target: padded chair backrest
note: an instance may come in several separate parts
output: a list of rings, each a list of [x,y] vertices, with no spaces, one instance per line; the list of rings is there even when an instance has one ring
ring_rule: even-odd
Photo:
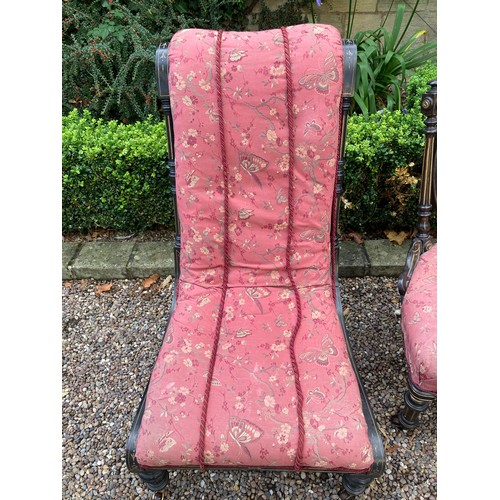
[[[228,244],[229,262],[228,286],[290,286],[287,262],[297,285],[319,285],[331,282],[332,263],[331,240],[332,217],[335,225],[335,192],[339,149],[343,76],[343,53],[341,36],[335,27],[326,25],[313,24],[255,33],[224,32],[219,40],[218,32],[194,29],[181,30],[172,38],[169,48],[169,81],[175,142],[177,207],[181,234],[181,280],[209,287],[221,285],[224,279],[224,246]],[[228,227],[228,241],[223,240],[225,221]]]

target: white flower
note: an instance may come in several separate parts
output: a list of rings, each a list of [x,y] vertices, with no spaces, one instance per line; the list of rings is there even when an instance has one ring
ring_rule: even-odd
[[[203,90],[207,91],[211,90],[211,86],[210,83],[204,80],[200,80],[199,85]]]
[[[210,451],[205,451],[204,454],[204,462],[208,464],[212,464],[216,461],[215,460],[213,453]]]
[[[334,432],[334,435],[335,437],[340,439],[344,439],[347,437],[348,433],[347,429],[343,427],[338,429]]]
[[[277,436],[277,440],[278,444],[285,444],[288,442],[289,438],[289,437],[287,434],[283,433],[279,433]]]
[[[185,353],[190,353],[192,350],[191,343],[192,342],[184,338],[184,344],[182,348],[180,349]]]
[[[270,68],[270,74],[273,76],[280,76],[284,74],[285,72],[285,66],[282,64],[281,63],[278,67],[272,66]]]
[[[281,432],[286,433],[284,434],[289,434],[291,430],[291,428],[290,424],[286,423],[285,423],[281,425]]]
[[[275,398],[272,396],[271,395],[267,395],[264,399],[264,403],[266,407],[274,407],[275,405]]]
[[[269,130],[268,130],[266,135],[267,139],[271,142],[276,142],[277,136],[276,131],[271,129]]]

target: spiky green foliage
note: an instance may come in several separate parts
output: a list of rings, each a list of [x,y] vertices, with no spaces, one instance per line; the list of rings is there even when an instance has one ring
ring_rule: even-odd
[[[404,23],[405,4],[398,4],[393,26],[390,31],[383,25],[374,30],[361,31],[353,37],[358,47],[357,82],[354,98],[355,110],[367,115],[381,109],[396,110],[402,109],[402,98],[407,79],[411,72],[428,61],[436,61],[437,45],[436,41],[420,43],[426,33],[423,29],[414,33],[405,41],[405,37],[414,14],[419,3],[417,0],[414,6],[409,19]]]

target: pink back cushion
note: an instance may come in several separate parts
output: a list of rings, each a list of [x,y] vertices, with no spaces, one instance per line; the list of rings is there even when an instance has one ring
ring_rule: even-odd
[[[287,121],[285,60],[280,29],[262,32],[224,32],[222,46],[223,109],[229,174],[229,212],[230,261],[229,286],[284,286],[289,284],[285,269],[288,211],[288,147],[289,129]],[[174,123],[177,195],[181,227],[181,280],[204,286],[221,286],[223,269],[223,210],[224,190],[219,133],[217,96],[214,78],[216,31],[184,30],[174,36],[170,45],[170,84]],[[326,25],[288,27],[294,92],[295,136],[295,181],[294,222],[291,255],[291,264],[297,285],[317,285],[330,283],[330,226],[336,174],[339,139],[339,119],[343,74],[343,54],[340,35],[334,27]]]

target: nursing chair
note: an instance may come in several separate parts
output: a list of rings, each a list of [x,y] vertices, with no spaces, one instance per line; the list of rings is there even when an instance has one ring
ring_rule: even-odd
[[[164,340],[133,423],[126,450],[128,469],[140,476],[151,491],[163,491],[168,483],[168,470],[189,468],[321,471],[342,473],[343,492],[357,496],[384,470],[384,450],[382,440],[353,359],[342,312],[338,274],[339,241],[336,232],[342,188],[347,115],[354,88],[357,51],[353,41],[342,40],[336,27],[319,24],[307,24],[259,32],[227,32],[188,28],[175,34],[168,46],[160,46],[156,54],[156,78],[167,130],[168,159],[176,219],[174,296]]]
[[[400,322],[404,343],[405,357],[408,376],[408,389],[404,395],[404,407],[393,418],[393,423],[404,429],[415,429],[419,424],[419,416],[437,396],[437,244],[432,242],[429,219],[437,203],[437,80],[429,81],[430,89],[422,96],[421,109],[425,117],[425,141],[418,214],[419,219],[416,233],[408,252],[405,267],[398,281],[398,287],[401,298],[401,317]]]

